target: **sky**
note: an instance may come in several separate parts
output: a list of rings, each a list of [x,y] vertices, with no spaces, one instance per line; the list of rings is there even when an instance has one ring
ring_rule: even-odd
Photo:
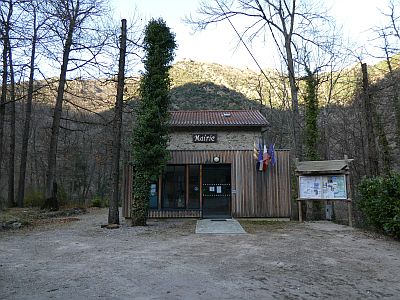
[[[226,22],[211,26],[202,32],[194,32],[192,28],[181,20],[189,14],[195,15],[199,4],[199,0],[111,0],[115,13],[115,18],[125,18],[129,20],[136,12],[142,19],[144,24],[151,18],[162,17],[170,28],[175,32],[178,45],[175,61],[179,61],[185,59],[229,65],[241,68],[257,69],[257,66],[243,45],[239,44],[237,36],[231,26]],[[382,20],[380,9],[384,9],[385,0],[324,0],[325,6],[330,9],[330,13],[336,20],[337,24],[343,26],[343,32],[351,42],[355,42],[361,46],[370,44],[371,34],[368,29],[381,24]],[[260,40],[252,46],[252,52],[262,67],[275,67],[279,60],[269,46]],[[378,5],[383,6],[378,9]]]

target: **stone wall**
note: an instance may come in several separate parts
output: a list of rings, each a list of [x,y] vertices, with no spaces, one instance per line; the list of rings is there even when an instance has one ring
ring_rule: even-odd
[[[261,135],[261,131],[254,128],[247,130],[233,128],[229,130],[225,129],[208,130],[200,129],[189,129],[186,131],[176,131],[170,134],[170,144],[168,148],[170,150],[253,150],[254,146],[254,142],[258,141]],[[194,143],[193,140],[192,135],[199,133],[217,134],[217,143]]]

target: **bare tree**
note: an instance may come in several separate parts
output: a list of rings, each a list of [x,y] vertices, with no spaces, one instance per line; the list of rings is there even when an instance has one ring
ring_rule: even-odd
[[[240,34],[241,39],[251,41],[255,38],[261,36],[270,40],[276,47],[285,66],[289,83],[291,99],[293,138],[293,145],[295,150],[296,156],[301,157],[300,119],[299,108],[298,93],[299,89],[296,76],[296,69],[295,48],[298,41],[307,40],[316,44],[319,43],[307,34],[313,30],[317,30],[317,26],[325,22],[329,22],[329,18],[310,1],[292,0],[254,0],[250,1],[246,0],[236,0],[232,1],[224,0],[215,0],[213,1],[201,1],[198,11],[203,18],[197,19],[191,18],[187,18],[187,22],[196,25],[201,30],[206,28],[209,24],[218,23],[227,20],[233,23],[231,20],[237,17],[245,18],[248,22],[245,27],[241,29]]]
[[[15,90],[15,80],[14,65],[12,53],[12,46],[9,38],[8,55],[10,75],[10,139],[9,155],[8,182],[8,200],[9,206],[15,206],[15,187],[14,189],[15,181],[15,151],[16,129],[16,112],[15,103],[16,99]],[[12,5],[10,0],[10,7]]]
[[[15,206],[14,197],[15,161],[16,120],[16,107],[15,103],[16,99],[15,90],[15,77],[13,55],[13,49],[15,45],[12,41],[16,42],[18,40],[13,38],[13,31],[15,31],[14,16],[15,4],[18,2],[14,0],[9,0],[2,3],[0,16],[1,20],[1,28],[3,40],[3,78],[2,99],[1,103],[2,109],[0,120],[1,126],[0,141],[3,147],[4,114],[6,105],[9,105],[9,148],[8,171],[8,206]],[[8,101],[6,101],[8,90],[7,88],[9,82],[9,94]],[[3,160],[3,149],[0,154],[1,156],[1,160]]]
[[[18,186],[17,203],[19,207],[22,207],[25,193],[26,170],[27,166],[28,145],[30,133],[32,113],[32,103],[34,92],[35,64],[37,43],[44,36],[40,34],[40,29],[44,26],[45,20],[44,15],[39,13],[39,1],[34,0],[29,2],[21,7],[25,12],[24,16],[30,19],[32,26],[29,38],[31,41],[31,48],[29,66],[29,73],[28,90],[26,98],[25,111],[25,117],[23,129],[23,133],[21,147],[20,169],[19,176]]]
[[[2,164],[4,157],[4,141],[4,131],[5,109],[7,96],[8,76],[8,56],[9,52],[8,50],[10,43],[9,43],[11,27],[11,19],[13,11],[12,8],[13,1],[2,1],[0,4],[0,28],[2,47],[2,86],[0,104],[0,177],[1,179]]]
[[[389,76],[392,86],[392,96],[391,98],[394,111],[396,130],[396,144],[400,146],[400,90],[397,77],[396,79],[394,70],[399,58],[393,58],[399,53],[400,49],[400,0],[389,0],[386,9],[382,13],[386,21],[386,24],[380,27],[373,28],[372,30],[376,37],[374,40],[378,43],[377,46],[381,51],[383,55],[377,57],[385,59],[389,72]]]
[[[99,26],[101,25],[100,17],[105,13],[107,0],[67,0],[65,1],[47,0],[47,14],[51,22],[49,28],[62,46],[61,55],[61,59],[57,55],[53,48],[49,50],[49,54],[55,54],[54,58],[60,61],[60,71],[59,80],[51,130],[51,134],[46,177],[46,199],[51,199],[54,204],[48,203],[52,206],[57,207],[57,196],[54,189],[57,185],[56,180],[56,158],[58,141],[66,81],[67,81],[67,71],[75,71],[84,66],[88,67],[90,63],[95,62],[97,54],[99,53],[104,45],[104,40],[98,39],[100,32]],[[72,57],[73,52],[77,55]],[[69,68],[70,62],[73,66]]]

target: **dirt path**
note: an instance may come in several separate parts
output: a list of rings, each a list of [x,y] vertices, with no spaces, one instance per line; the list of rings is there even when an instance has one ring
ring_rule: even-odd
[[[187,220],[151,222],[149,227],[141,228],[122,227],[114,230],[101,229],[100,225],[106,222],[107,212],[102,210],[95,213],[79,216],[79,221],[42,227],[29,231],[0,232],[0,299],[7,299],[167,299],[375,299],[379,298],[400,299],[400,243],[367,235],[351,228],[330,223],[280,223],[264,224],[244,223],[244,227],[251,233],[238,235],[194,235],[195,221]]]

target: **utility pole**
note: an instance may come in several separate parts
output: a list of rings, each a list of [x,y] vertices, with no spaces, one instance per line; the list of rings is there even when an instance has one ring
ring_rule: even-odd
[[[112,186],[112,195],[109,201],[109,207],[108,224],[119,224],[119,209],[118,205],[120,196],[119,183],[119,174],[120,176],[119,168],[121,144],[122,111],[123,105],[124,82],[125,78],[125,63],[126,51],[127,31],[126,18],[121,20],[122,25],[121,29],[120,46],[119,66],[118,75],[117,91],[115,107],[115,113],[113,123],[113,143],[112,166],[113,185]]]

